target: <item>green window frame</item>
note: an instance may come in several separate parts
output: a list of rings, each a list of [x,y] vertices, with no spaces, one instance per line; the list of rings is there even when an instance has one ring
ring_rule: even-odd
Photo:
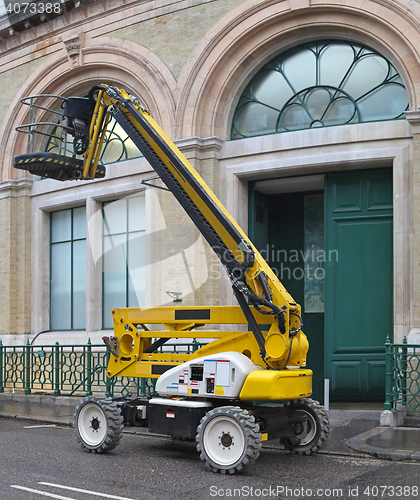
[[[102,207],[103,233],[102,285],[103,295],[102,319],[103,329],[113,329],[111,310],[118,307],[140,307],[145,305],[145,195],[136,195],[110,202],[105,202]]]
[[[392,64],[377,52],[361,44],[344,41],[325,40],[308,43],[289,50],[277,56],[268,63],[252,78],[239,99],[232,122],[231,139],[236,139],[315,128],[368,122],[405,119],[404,112],[409,109],[408,97],[402,78]]]
[[[50,329],[55,331],[76,330],[86,330],[86,206],[51,212],[50,217]]]

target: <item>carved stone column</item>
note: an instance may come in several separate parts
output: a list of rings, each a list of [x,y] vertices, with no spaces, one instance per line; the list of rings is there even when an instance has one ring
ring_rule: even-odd
[[[409,343],[413,343],[420,344],[420,110],[414,110],[405,113],[408,121],[412,127],[413,135],[412,179],[411,180],[412,193],[413,241],[413,313],[413,328],[409,334]]]
[[[4,336],[19,334],[29,334],[31,329],[31,251],[31,200],[30,196],[32,181],[28,179],[2,181],[0,185],[0,309],[1,313],[0,334]]]

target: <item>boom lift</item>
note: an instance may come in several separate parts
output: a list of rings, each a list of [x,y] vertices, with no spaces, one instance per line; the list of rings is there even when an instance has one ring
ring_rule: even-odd
[[[312,454],[323,446],[329,435],[329,418],[323,406],[308,397],[312,394],[312,371],[306,368],[308,341],[302,330],[301,310],[243,231],[187,160],[138,100],[123,90],[106,84],[92,87],[87,98],[61,98],[61,128],[73,137],[74,158],[59,154],[34,152],[29,139],[37,133],[36,123],[19,128],[28,134],[28,152],[14,157],[14,167],[59,180],[92,179],[105,176],[105,168],[99,160],[108,124],[114,117],[179,202],[217,255],[229,276],[238,306],[210,307],[114,308],[112,312],[115,336],[102,338],[111,352],[107,372],[107,376],[157,378],[156,397],[116,400],[94,396],[85,397],[76,408],[75,425],[78,440],[86,451],[101,453],[113,449],[120,441],[124,419],[138,425],[148,425],[149,431],[184,439],[195,439],[200,456],[213,471],[232,474],[257,459],[263,440],[280,439],[286,448],[297,454]],[[157,349],[171,338],[183,339],[192,337],[216,339],[193,353],[158,353]],[[243,331],[225,331],[222,325],[247,325]],[[209,332],[201,328],[210,324],[220,324],[220,330]],[[150,330],[150,325],[161,325],[161,331]]]

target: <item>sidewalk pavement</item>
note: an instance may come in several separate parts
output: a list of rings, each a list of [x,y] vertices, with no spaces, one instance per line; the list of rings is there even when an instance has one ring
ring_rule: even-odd
[[[377,458],[397,461],[406,460],[420,461],[420,417],[407,417],[405,426],[399,427],[379,427],[382,404],[370,403],[337,403],[330,405],[329,413],[331,424],[331,433],[328,441],[320,453],[329,454],[348,455],[358,457],[371,455]],[[0,418],[7,418],[37,422],[43,424],[52,424],[68,426],[73,426],[73,416],[75,408],[81,397],[56,397],[45,395],[0,394]],[[125,427],[124,433],[148,433],[147,428],[135,427]],[[264,445],[271,447],[282,447],[273,441]]]

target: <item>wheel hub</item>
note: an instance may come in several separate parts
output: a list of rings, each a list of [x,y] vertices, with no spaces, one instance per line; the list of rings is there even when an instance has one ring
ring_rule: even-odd
[[[98,430],[100,427],[101,422],[100,421],[97,417],[93,417],[91,421],[90,427],[91,427],[93,431],[98,431]]]
[[[228,448],[234,444],[233,441],[233,436],[231,436],[229,432],[227,433],[225,433],[223,432],[221,437],[219,437],[220,441],[223,446]]]
[[[303,446],[309,444],[316,434],[317,425],[314,417],[308,410],[304,409],[300,409],[295,412],[295,416],[296,420],[293,424],[293,431],[295,439],[299,442],[299,446]]]
[[[302,422],[298,422],[294,424],[294,433],[296,436],[300,436],[303,437],[307,435],[308,431],[308,422],[306,421]]]

